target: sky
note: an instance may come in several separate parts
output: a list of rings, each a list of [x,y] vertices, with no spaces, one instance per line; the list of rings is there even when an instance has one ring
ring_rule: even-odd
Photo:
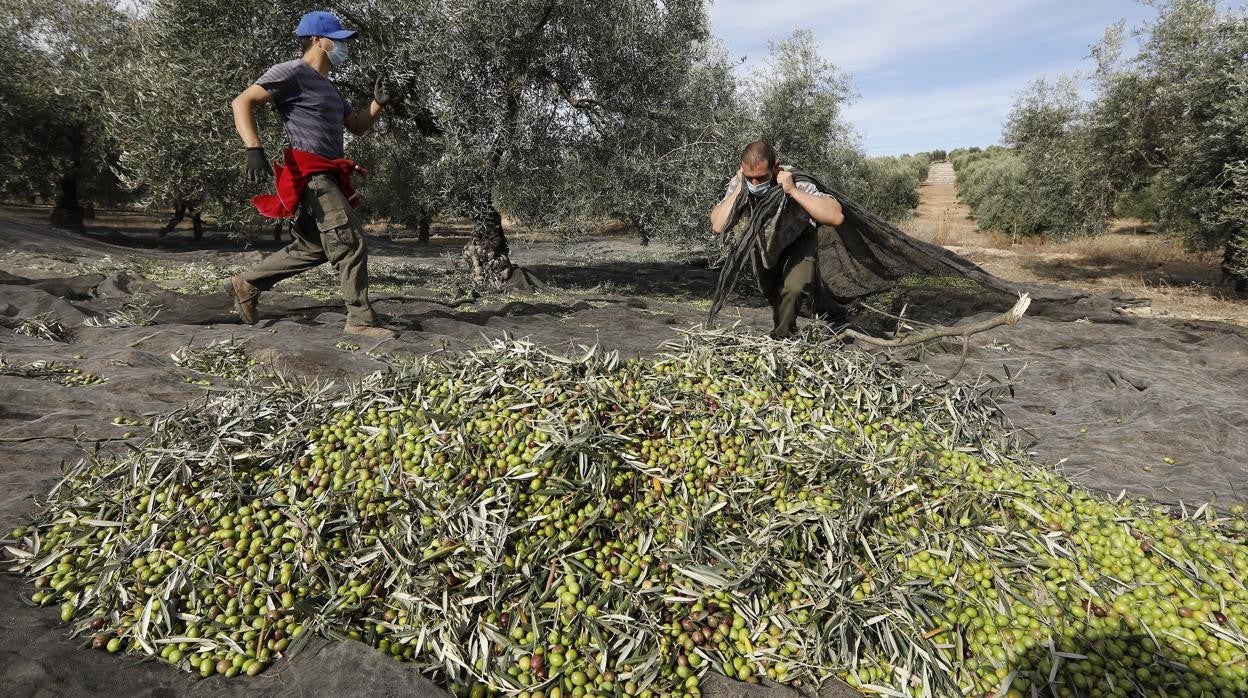
[[[888,155],[1000,143],[1003,124],[1017,95],[1034,79],[1093,69],[1089,49],[1116,20],[1125,19],[1129,28],[1156,18],[1156,10],[1134,0],[766,0],[711,0],[710,13],[713,30],[735,58],[745,58],[745,71],[767,55],[768,41],[786,38],[796,29],[812,30],[823,57],[851,75],[856,101],[846,109],[846,117],[856,128],[869,155]],[[1223,2],[1224,7],[1244,5],[1248,0]]]

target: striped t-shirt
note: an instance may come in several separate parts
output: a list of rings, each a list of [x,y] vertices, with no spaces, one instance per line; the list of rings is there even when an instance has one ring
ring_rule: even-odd
[[[334,84],[300,58],[275,65],[257,79],[256,83],[267,90],[272,98],[286,132],[290,147],[333,159],[344,157],[343,133],[345,117],[354,110]]]

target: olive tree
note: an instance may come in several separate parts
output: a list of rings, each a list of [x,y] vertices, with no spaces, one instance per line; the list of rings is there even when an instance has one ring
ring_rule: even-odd
[[[950,155],[956,169],[959,196],[968,204],[979,228],[1000,230],[1016,237],[1035,234],[1058,237],[1104,232],[1113,209],[1115,194],[1113,180],[1096,146],[1089,105],[1081,99],[1075,77],[1065,76],[1053,81],[1038,79],[1018,96],[1005,126],[1004,140],[1010,148],[956,150]]]
[[[440,210],[469,216],[475,225],[464,255],[475,281],[498,288],[518,281],[502,223],[502,210],[526,223],[570,230],[596,217],[616,215],[648,231],[659,231],[687,218],[691,207],[681,197],[697,193],[680,179],[690,163],[705,163],[719,156],[717,131],[698,126],[713,105],[729,99],[701,93],[698,84],[722,94],[729,91],[710,48],[705,8],[699,0],[656,1],[610,0],[603,2],[539,0],[407,0],[364,3],[352,7],[377,53],[376,64],[403,85],[403,91],[429,114],[438,134],[420,181]]]
[[[1248,114],[1245,92],[1248,87],[1248,11],[1237,9],[1224,10],[1216,0],[1171,0],[1157,3],[1158,18],[1137,30],[1140,48],[1135,57],[1121,57],[1122,28],[1112,28],[1096,50],[1098,61],[1095,119],[1097,152],[1113,173],[1119,190],[1134,196],[1147,195],[1163,230],[1184,236],[1192,245],[1207,248],[1226,247],[1228,273],[1248,281],[1248,262],[1239,253],[1248,246],[1244,238],[1247,219],[1243,202],[1248,198],[1244,171],[1248,166]]]
[[[643,244],[654,238],[687,245],[699,241],[698,233],[708,231],[707,212],[720,194],[723,178],[735,167],[741,119],[739,98],[729,62],[720,47],[702,40],[690,41],[685,51],[665,58],[681,62],[661,75],[667,84],[652,84],[649,89],[668,96],[627,117],[600,122],[589,137],[566,148],[556,168],[551,170],[559,195],[539,188],[523,188],[509,197],[509,210],[554,230],[572,235],[603,221],[624,222],[636,232]],[[655,48],[669,42],[655,35]],[[549,198],[561,198],[560,205],[551,208]]]
[[[862,162],[862,177],[866,183],[865,191],[861,193],[858,202],[882,218],[895,221],[907,218],[919,204],[918,186],[926,179],[931,161],[929,155],[893,157],[889,156],[865,158]]]
[[[53,112],[52,101],[53,91],[49,88],[50,60],[28,37],[21,17],[12,13],[16,6],[11,0],[0,0],[1,20],[11,41],[9,50],[0,52],[0,70],[7,78],[0,81],[0,120],[6,136],[0,139],[0,188],[9,197],[28,197],[47,193],[47,167],[41,160],[43,156],[38,144],[50,135],[49,118]]]
[[[864,165],[865,155],[843,113],[852,98],[849,76],[819,54],[813,34],[807,30],[798,30],[784,40],[770,42],[768,58],[746,79],[750,138],[765,138],[774,144],[782,162],[794,165],[854,197],[861,197],[868,188]]]
[[[4,136],[0,143],[0,188],[10,196],[53,198],[52,223],[79,230],[83,227],[84,201],[117,197],[118,192],[112,170],[117,152],[104,127],[104,111],[97,98],[108,86],[108,76],[125,51],[129,16],[104,0],[67,0],[55,3],[23,3],[12,0],[0,0],[0,17],[8,38],[5,52],[0,52],[0,67],[6,78],[0,82],[0,115]]]
[[[121,146],[119,173],[143,206],[158,211],[204,188],[208,189],[207,207],[220,223],[236,229],[258,217],[250,203],[250,197],[272,186],[249,183],[242,173],[242,145],[234,131],[230,100],[274,64],[299,57],[300,51],[293,31],[301,15],[324,4],[305,0],[274,2],[240,0],[206,3],[195,0],[142,0],[130,34],[131,50],[114,71],[111,87],[100,95],[109,132]],[[413,112],[404,103],[408,83],[393,85],[399,99],[376,133],[348,142],[348,154],[370,168],[374,175],[360,182],[373,211],[408,223],[418,219],[408,210],[426,203],[409,195],[412,190],[424,192],[419,171],[434,156],[424,141],[412,135],[428,129],[428,114]],[[383,67],[384,34],[359,19],[367,15],[367,3],[331,4],[347,23],[361,30],[360,40],[352,43],[352,60],[330,77],[353,104],[362,109],[372,99],[374,78]],[[279,157],[285,138],[273,108],[261,108],[256,121],[270,158]],[[397,19],[393,26],[410,26],[412,22]]]
[[[781,162],[794,165],[859,202],[883,217],[895,220],[907,217],[918,203],[917,187],[926,176],[927,158],[867,157],[856,133],[844,117],[844,110],[853,98],[849,76],[819,54],[814,35],[808,30],[798,30],[785,39],[769,43],[769,55],[745,80],[745,100],[744,140],[767,139],[776,146]]]
[[[998,225],[1012,233],[1098,233],[1113,213],[1154,218],[1163,232],[1185,237],[1194,247],[1225,247],[1224,269],[1248,291],[1248,75],[1248,9],[1223,9],[1217,0],[1158,0],[1156,19],[1134,30],[1140,48],[1134,56],[1122,56],[1128,30],[1122,22],[1109,27],[1102,41],[1092,47],[1094,99],[1083,102],[1070,78],[1037,82],[1020,95],[1006,125],[1006,141],[1015,147],[1010,153],[986,153],[986,161],[973,158],[967,150],[952,154],[959,173],[959,189],[982,225]]]
[[[207,208],[221,224],[237,226],[255,218],[248,199],[263,188],[246,182],[241,169],[242,145],[234,131],[229,101],[271,65],[299,56],[293,29],[308,3],[242,0],[208,3],[191,0],[147,0],[141,4],[129,38],[134,48],[117,67],[112,86],[101,95],[110,134],[121,146],[119,173],[143,206],[155,210],[165,209],[205,186],[208,193]],[[258,113],[258,125],[270,156],[280,153],[282,138],[280,126],[271,108]]]
[[[1111,214],[1114,195],[1103,165],[1092,145],[1088,125],[1088,107],[1079,96],[1077,81],[1072,77],[1063,77],[1052,83],[1042,78],[1036,81],[1018,97],[1007,121],[1004,137],[1006,143],[1013,146],[1026,169],[1027,186],[1023,198],[1015,204],[1026,211],[1014,219],[1025,222],[1028,228],[1008,231],[1017,234],[1044,234],[1056,237],[1104,232]]]
[[[952,157],[957,173],[956,184],[959,198],[970,207],[974,219],[981,230],[1001,230],[1015,237],[1031,234],[1042,226],[1035,216],[1044,213],[1032,204],[1027,165],[1013,149],[994,147],[986,151],[968,152],[955,151]]]
[[[446,208],[441,203],[454,186],[437,166],[441,141],[431,134],[423,134],[413,126],[394,124],[400,120],[390,116],[375,133],[352,142],[348,152],[351,157],[368,168],[370,174],[357,180],[357,189],[361,194],[365,213],[371,217],[386,218],[392,227],[417,231],[420,243],[429,241],[434,214]]]
[[[1248,161],[1241,160],[1227,165],[1227,185],[1219,194],[1219,217],[1214,220],[1215,224],[1222,226],[1227,230],[1222,266],[1222,270],[1229,280],[1233,280],[1235,288],[1239,293],[1248,293]]]

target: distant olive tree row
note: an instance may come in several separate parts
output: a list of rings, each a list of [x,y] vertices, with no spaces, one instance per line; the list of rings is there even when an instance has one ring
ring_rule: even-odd
[[[1123,57],[1122,47],[1128,30],[1121,22],[1109,28],[1092,52],[1097,64],[1091,80],[1091,96],[1081,98],[1078,81],[1071,77],[1037,81],[1019,96],[1005,126],[1006,148],[952,151],[959,191],[981,227],[1021,235],[1068,236],[1103,232],[1112,216],[1137,217],[1157,223],[1160,231],[1184,238],[1192,247],[1225,250],[1224,270],[1242,281],[1248,280],[1248,60],[1248,10],[1223,8],[1217,0],[1171,0],[1157,3],[1157,18],[1133,31],[1140,47],[1134,56]]]
[[[784,158],[895,219],[911,212],[930,157],[868,158],[842,114],[850,98],[849,77],[819,56],[814,35],[801,31],[772,45],[768,59],[746,74],[710,33],[704,0],[341,0],[328,5],[360,32],[347,67],[333,78],[354,104],[367,105],[375,75],[384,75],[399,97],[375,133],[348,142],[348,154],[372,171],[362,184],[369,215],[425,232],[433,215],[465,217],[474,222],[474,248],[487,257],[507,254],[501,212],[526,225],[575,237],[608,221],[625,222],[644,239],[697,240],[707,228],[707,212],[731,174],[742,146],[760,136],[774,140]],[[259,190],[241,175],[241,144],[233,131],[229,100],[272,64],[298,56],[292,27],[315,3],[265,0],[138,0],[62,0],[53,4],[0,0],[11,43],[1,54],[0,114],[7,138],[0,139],[0,193],[9,198],[40,198],[56,202],[54,217],[60,225],[81,225],[83,204],[104,200],[160,211],[206,187],[209,213],[220,225],[236,228],[256,219],[247,202]],[[281,154],[283,135],[267,109],[259,124],[271,157]],[[503,286],[507,263],[496,278],[480,270],[478,281]]]

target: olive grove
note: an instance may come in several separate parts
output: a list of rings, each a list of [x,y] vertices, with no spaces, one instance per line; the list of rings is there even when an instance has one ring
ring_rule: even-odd
[[[369,215],[427,235],[434,214],[470,219],[473,233],[463,254],[475,283],[497,289],[530,280],[511,261],[502,217],[569,237],[623,223],[643,239],[702,240],[708,214],[745,143],[763,136],[776,142],[784,158],[894,219],[914,208],[926,158],[868,158],[842,112],[850,97],[850,78],[820,56],[811,33],[799,31],[772,46],[768,59],[749,72],[731,58],[711,33],[702,0],[588,2],[583,0],[340,0],[328,6],[361,35],[351,46],[351,59],[332,78],[357,109],[369,104],[375,77],[382,76],[395,98],[372,134],[348,138],[347,155],[371,170],[360,182]],[[248,199],[266,187],[245,181],[242,146],[234,131],[229,101],[271,65],[299,56],[293,28],[302,14],[321,5],[309,2],[150,0],[119,5],[104,0],[70,0],[52,7],[4,2],[18,49],[0,55],[7,73],[25,76],[1,86],[0,115],[9,129],[0,192],[9,198],[57,197],[59,214],[110,195],[155,213],[206,190],[206,213],[220,226],[236,230],[257,219]],[[284,137],[273,109],[263,108],[257,122],[270,158],[280,158]]]
[[[656,2],[555,2],[551,0],[444,2],[440,0],[418,0],[368,8],[379,13],[400,12],[415,23],[383,22],[412,34],[388,37],[376,43],[381,51],[396,47],[383,64],[410,71],[414,92],[430,98],[428,106],[441,133],[437,157],[438,209],[470,217],[474,235],[463,253],[475,279],[495,288],[510,283],[515,272],[502,223],[502,209],[522,221],[564,226],[593,215],[624,215],[644,226],[657,225],[647,215],[657,209],[659,219],[680,220],[688,203],[665,207],[677,195],[693,201],[692,191],[673,193],[670,186],[695,165],[712,162],[722,141],[703,137],[704,115],[716,120],[715,105],[730,105],[731,82],[717,79],[705,10],[700,1]],[[703,95],[698,88],[722,91]]]
[[[1158,0],[1155,19],[1131,31],[1121,23],[1111,26],[1091,53],[1097,64],[1090,78],[1091,98],[1082,98],[1074,77],[1038,81],[1018,97],[1004,130],[1009,150],[955,151],[952,155],[959,178],[959,189],[982,227],[1000,229],[1015,235],[1041,234],[1055,236],[1102,232],[1113,215],[1141,217],[1156,222],[1161,232],[1181,238],[1194,248],[1225,250],[1223,269],[1243,291],[1248,288],[1248,92],[1248,12],[1243,8],[1227,8],[1216,0]],[[1124,55],[1124,47],[1133,35],[1139,48],[1133,55]]]
[[[0,141],[0,189],[12,198],[52,200],[52,223],[81,230],[87,202],[113,200],[120,194],[113,171],[118,148],[105,127],[106,110],[97,97],[108,87],[106,78],[126,53],[126,18],[109,3],[98,0],[67,0],[55,3],[24,3],[13,0],[0,0],[0,17],[9,38],[6,49],[0,53],[0,118],[5,136]]]
[[[235,0],[225,3],[205,3],[192,0],[155,0],[140,5],[141,12],[132,19],[129,35],[133,48],[111,76],[110,88],[102,94],[108,130],[120,147],[119,172],[140,205],[151,210],[164,210],[205,186],[208,192],[207,208],[221,223],[238,225],[251,219],[249,196],[257,192],[255,186],[247,184],[240,169],[241,144],[233,128],[230,100],[272,64],[298,56],[291,30],[304,8],[284,3]],[[281,132],[275,115],[265,114],[257,122],[271,157],[280,152]]]

